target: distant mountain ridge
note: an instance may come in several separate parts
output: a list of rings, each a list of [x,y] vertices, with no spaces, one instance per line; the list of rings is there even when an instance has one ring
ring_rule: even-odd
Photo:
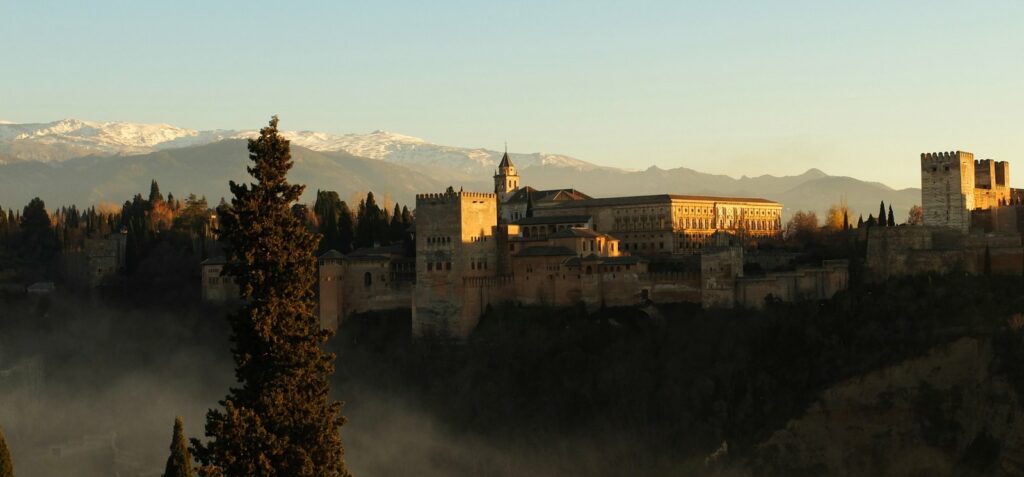
[[[228,194],[227,180],[245,180],[246,151],[243,139],[257,135],[256,131],[221,130],[197,131],[163,124],[105,123],[68,119],[49,123],[21,124],[0,122],[0,207],[20,207],[37,195],[52,206],[106,202],[122,203],[136,193],[145,192],[151,179],[156,179],[165,192],[205,194],[212,202]],[[784,203],[787,216],[798,210],[813,210],[820,214],[844,197],[857,215],[877,214],[879,200],[892,205],[899,221],[920,198],[919,189],[894,190],[882,184],[829,175],[815,168],[798,175],[742,177],[703,173],[689,168],[662,169],[655,167],[634,171],[599,166],[569,156],[541,153],[509,155],[519,168],[523,184],[542,189],[573,187],[596,197],[668,193],[768,198]],[[491,178],[502,151],[439,145],[414,137],[380,130],[365,134],[334,134],[310,131],[284,132],[292,142],[296,163],[292,179],[307,185],[306,200],[318,189],[336,190],[345,198],[368,191],[411,205],[416,192],[439,191],[450,185],[471,190],[492,190]]]

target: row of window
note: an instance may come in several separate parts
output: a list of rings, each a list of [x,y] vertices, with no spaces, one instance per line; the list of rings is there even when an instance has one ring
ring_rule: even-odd
[[[431,236],[426,238],[427,245],[436,245],[451,244],[451,236]]]
[[[447,262],[427,262],[427,272],[434,271],[451,270],[451,261]]]

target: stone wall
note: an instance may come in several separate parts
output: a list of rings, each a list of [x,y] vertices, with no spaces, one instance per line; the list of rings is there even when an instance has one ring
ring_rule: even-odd
[[[895,227],[873,227],[868,230],[865,268],[866,280],[873,282],[881,282],[894,277],[928,273],[944,274],[959,271],[972,274],[984,273],[988,267],[992,273],[1020,275],[1024,269],[1024,250],[1019,233],[986,233],[978,231],[966,235],[944,227],[910,226]]]
[[[762,277],[746,277],[736,280],[736,302],[739,306],[758,309],[764,306],[768,298],[788,302],[829,299],[839,292],[848,288],[849,282],[849,263],[845,260],[825,260],[820,267],[798,269],[792,272],[770,273]]]

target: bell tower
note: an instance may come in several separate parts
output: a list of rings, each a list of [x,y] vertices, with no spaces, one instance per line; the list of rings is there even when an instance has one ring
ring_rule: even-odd
[[[499,164],[494,176],[495,192],[497,196],[499,204],[505,202],[509,196],[519,188],[519,176],[515,166],[510,161],[506,146],[506,150]]]

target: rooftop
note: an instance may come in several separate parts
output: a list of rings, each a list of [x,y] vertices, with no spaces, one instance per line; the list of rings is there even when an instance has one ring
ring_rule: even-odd
[[[556,256],[574,256],[577,254],[565,246],[538,246],[526,248],[515,255],[518,257],[533,257]]]
[[[603,206],[626,205],[662,204],[669,204],[674,201],[690,201],[728,203],[752,203],[782,206],[780,203],[761,198],[749,198],[666,194],[631,196],[604,198],[593,198],[583,199],[571,202],[563,202],[549,205],[544,208]]]
[[[565,189],[537,190],[531,187],[527,186],[519,189],[506,200],[507,203],[527,202],[529,196],[535,203],[542,202],[577,201],[582,200],[593,199],[590,196],[574,189]]]
[[[569,228],[563,229],[549,235],[548,238],[566,238],[577,237],[592,238],[605,237],[608,235],[586,228],[571,227],[573,228]]]
[[[541,225],[577,223],[586,223],[591,220],[591,216],[587,215],[553,215],[549,216],[538,216],[521,218],[512,222],[512,224],[519,225]]]

